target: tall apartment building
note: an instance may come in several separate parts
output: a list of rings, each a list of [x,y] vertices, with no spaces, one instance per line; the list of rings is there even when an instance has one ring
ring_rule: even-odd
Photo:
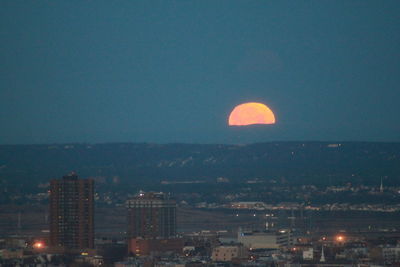
[[[154,238],[162,238],[166,239],[176,237],[176,202],[163,193],[142,193],[142,192],[133,198],[127,201],[128,215],[128,238],[143,238],[147,239]]]
[[[78,177],[74,172],[65,176],[61,179],[53,179],[50,183],[50,245],[53,247],[58,247],[66,249],[77,249],[94,248],[94,181],[91,179],[78,179]]]

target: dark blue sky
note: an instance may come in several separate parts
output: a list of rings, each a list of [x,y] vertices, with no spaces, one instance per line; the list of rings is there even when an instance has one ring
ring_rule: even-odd
[[[400,141],[400,1],[205,1],[28,1],[2,0],[0,4],[0,144],[78,142],[146,142],[241,143],[286,140]],[[249,101],[265,102],[275,113],[278,124],[241,128],[228,128],[227,117],[235,105]]]

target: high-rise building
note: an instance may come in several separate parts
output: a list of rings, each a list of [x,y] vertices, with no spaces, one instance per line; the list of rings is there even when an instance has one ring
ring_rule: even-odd
[[[66,249],[77,249],[94,248],[94,181],[91,179],[78,179],[78,176],[73,172],[60,179],[53,179],[50,183],[50,245],[53,247],[60,247]]]
[[[163,238],[167,239],[176,236],[176,202],[163,193],[146,193],[140,192],[137,196],[127,201],[128,213],[128,238]]]

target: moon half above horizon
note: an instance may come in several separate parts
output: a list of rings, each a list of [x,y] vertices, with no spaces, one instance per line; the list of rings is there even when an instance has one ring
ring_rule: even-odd
[[[231,126],[243,126],[257,124],[275,124],[276,120],[274,114],[270,108],[264,104],[255,102],[250,102],[248,103],[244,103],[236,106],[232,111],[229,116],[228,125]]]

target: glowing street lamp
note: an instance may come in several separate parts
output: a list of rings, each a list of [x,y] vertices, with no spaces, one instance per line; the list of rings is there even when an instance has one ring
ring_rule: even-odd
[[[337,237],[336,235],[336,241],[339,242],[343,242],[345,239],[346,238],[342,235],[338,235]]]
[[[40,241],[36,241],[33,245],[34,248],[36,249],[40,249],[44,248],[44,243]]]

